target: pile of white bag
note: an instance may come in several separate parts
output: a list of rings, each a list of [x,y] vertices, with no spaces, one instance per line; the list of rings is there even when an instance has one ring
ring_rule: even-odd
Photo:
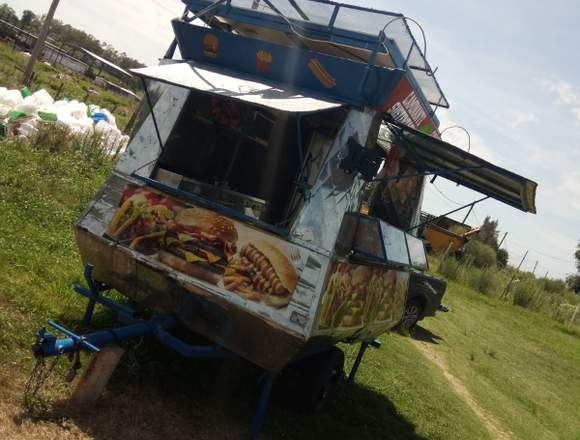
[[[32,93],[26,88],[19,90],[9,90],[0,86],[0,135],[29,137],[37,133],[41,125],[52,123],[67,127],[72,133],[80,135],[91,135],[95,134],[100,137],[103,149],[111,154],[124,150],[129,141],[129,137],[123,134],[117,127],[115,117],[106,109],[93,105],[87,105],[76,100],[61,100],[55,101],[46,90],[42,89]]]

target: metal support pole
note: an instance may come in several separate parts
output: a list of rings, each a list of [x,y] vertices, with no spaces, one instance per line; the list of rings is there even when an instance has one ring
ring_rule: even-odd
[[[348,382],[350,383],[354,383],[354,381],[356,374],[367,348],[368,348],[369,344],[368,342],[362,342],[359,349],[358,353],[352,368],[348,378]]]
[[[465,224],[474,207],[474,205],[471,205],[462,222],[462,224]]]
[[[251,432],[251,440],[257,440],[261,431],[264,419],[268,405],[273,383],[274,375],[268,372],[265,372],[260,381],[261,383],[261,390],[257,408],[252,425]]]
[[[42,49],[50,28],[51,23],[60,0],[52,0],[52,3],[47,14],[42,28],[37,38],[36,44],[33,50],[26,68],[24,75],[24,81],[25,85],[29,85],[31,79],[34,66],[41,53]]]

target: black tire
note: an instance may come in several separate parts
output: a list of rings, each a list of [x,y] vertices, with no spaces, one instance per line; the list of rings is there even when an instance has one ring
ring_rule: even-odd
[[[297,398],[295,403],[296,409],[303,413],[310,413],[317,412],[323,409],[326,403],[332,400],[338,386],[344,379],[344,353],[338,347],[333,347],[323,352],[311,356],[299,362],[296,366],[299,375],[298,392]]]
[[[398,326],[398,331],[409,332],[414,328],[421,317],[423,312],[424,307],[419,299],[414,298],[410,300],[406,303],[404,312],[401,320]]]

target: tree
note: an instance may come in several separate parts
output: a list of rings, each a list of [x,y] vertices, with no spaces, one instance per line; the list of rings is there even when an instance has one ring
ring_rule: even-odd
[[[497,267],[501,269],[506,267],[508,262],[509,256],[507,249],[499,248],[496,253],[497,259]]]
[[[580,294],[580,275],[576,275],[572,274],[567,276],[566,280],[566,284],[568,288],[578,294]]]
[[[577,270],[579,273],[580,275],[580,239],[577,245],[576,250],[574,255],[576,260],[576,266]]]
[[[13,8],[4,3],[0,5],[0,19],[1,19],[11,24],[16,25],[20,22],[17,15]]]
[[[20,22],[20,26],[25,29],[30,27],[37,19],[36,15],[32,11],[28,10],[24,10],[21,17]]]
[[[473,238],[484,243],[493,248],[497,253],[498,247],[498,220],[492,220],[488,215],[484,220],[484,221],[480,228],[480,232]]]

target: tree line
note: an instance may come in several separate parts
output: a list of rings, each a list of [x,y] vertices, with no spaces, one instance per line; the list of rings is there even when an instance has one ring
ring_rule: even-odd
[[[107,43],[99,40],[92,35],[63,22],[57,19],[53,19],[49,35],[52,42],[59,46],[63,45],[72,47],[77,46],[82,47],[112,62],[125,69],[145,66],[137,60],[128,56],[125,52],[119,52],[114,47]],[[13,8],[4,3],[0,5],[0,19],[19,27],[33,34],[38,34],[43,23],[45,16],[39,16],[29,10],[25,10],[19,18]]]

